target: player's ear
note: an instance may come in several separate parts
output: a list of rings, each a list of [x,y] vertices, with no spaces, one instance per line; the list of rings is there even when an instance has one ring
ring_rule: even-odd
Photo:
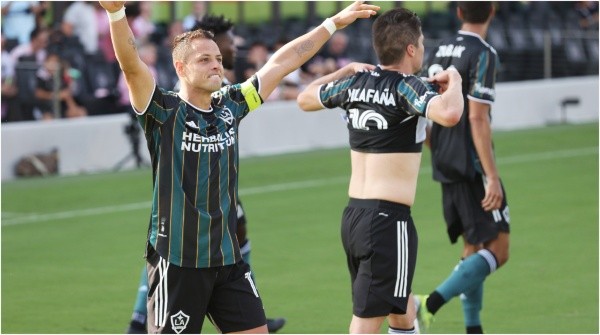
[[[463,21],[464,17],[463,19],[463,13],[461,8],[459,7],[461,6],[457,6],[456,10],[457,12],[457,16],[459,20]]]
[[[414,57],[414,56],[416,52],[416,46],[412,44],[408,44],[407,47],[406,51],[408,56]]]
[[[184,73],[184,64],[182,61],[178,60],[173,60],[173,65],[175,69],[177,74],[179,77],[183,77]]]

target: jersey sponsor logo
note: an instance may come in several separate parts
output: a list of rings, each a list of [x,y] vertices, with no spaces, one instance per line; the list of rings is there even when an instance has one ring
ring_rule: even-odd
[[[495,98],[495,91],[493,88],[489,88],[482,85],[481,83],[477,82],[474,86],[474,92],[479,93],[483,95],[488,95],[493,98]]]
[[[460,58],[464,50],[466,49],[465,46],[459,45],[456,46],[452,44],[448,44],[450,45],[445,45],[439,46],[435,56],[440,58],[443,57],[449,57]]]
[[[158,234],[158,236],[163,237],[167,237],[166,233],[165,232],[165,226],[166,218],[164,217],[163,216],[160,220],[160,226]]]
[[[178,334],[180,334],[186,328],[189,321],[190,317],[184,313],[180,310],[180,311],[170,317],[171,325],[172,329]]]
[[[414,99],[413,101],[413,105],[417,108],[422,108],[428,95],[432,95],[436,93],[429,91],[419,97]]]
[[[195,133],[184,132],[181,145],[181,150],[191,152],[217,152],[223,150],[227,147],[234,145],[236,142],[235,135],[236,133],[235,128],[230,128],[228,131],[209,136],[205,136]]]
[[[370,103],[383,105],[388,106],[396,106],[394,95],[390,93],[388,89],[386,89],[382,92],[378,91],[380,90],[359,88],[357,89],[348,89],[348,102],[366,102]]]
[[[380,114],[372,110],[361,111],[358,109],[354,108],[349,110],[349,117],[352,121],[352,127],[355,129],[365,130],[369,130],[368,122],[375,123],[375,125],[378,130],[387,129],[388,127],[388,123],[386,119]]]
[[[220,120],[221,119],[229,125],[231,125],[232,124],[234,119],[233,114],[227,107],[224,107],[221,112],[219,116]]]
[[[199,126],[192,120],[187,122],[186,121],[186,125],[192,128],[193,129],[199,129]]]

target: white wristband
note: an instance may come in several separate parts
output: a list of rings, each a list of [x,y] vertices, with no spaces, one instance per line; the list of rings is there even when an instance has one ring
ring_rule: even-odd
[[[337,28],[335,24],[330,18],[326,18],[323,22],[322,25],[330,34],[331,36],[337,29]]]
[[[111,21],[112,22],[120,20],[125,17],[125,9],[124,5],[121,9],[115,12],[108,12],[107,10],[107,14],[110,22]]]

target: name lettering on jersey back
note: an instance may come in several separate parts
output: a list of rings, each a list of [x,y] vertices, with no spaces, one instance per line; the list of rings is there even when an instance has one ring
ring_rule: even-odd
[[[448,44],[450,45],[443,45],[439,47],[435,57],[451,57],[460,58],[464,50],[465,50],[465,46],[461,46],[461,45],[456,46],[452,44]]]
[[[348,89],[348,95],[349,93],[348,100],[350,102],[365,102],[383,105],[388,106],[397,106],[393,95],[386,88],[383,92],[373,89]]]
[[[231,128],[226,132],[225,132],[210,136],[205,136],[195,133],[184,132],[182,140],[181,149],[182,151],[201,152],[217,152],[235,144],[235,128]]]

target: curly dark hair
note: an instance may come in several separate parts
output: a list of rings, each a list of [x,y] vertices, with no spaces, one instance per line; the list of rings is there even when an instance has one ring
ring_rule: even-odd
[[[203,16],[201,20],[196,22],[192,30],[203,29],[201,30],[210,31],[216,36],[228,32],[234,25],[230,20],[225,18],[223,15],[217,16],[207,14]]]

